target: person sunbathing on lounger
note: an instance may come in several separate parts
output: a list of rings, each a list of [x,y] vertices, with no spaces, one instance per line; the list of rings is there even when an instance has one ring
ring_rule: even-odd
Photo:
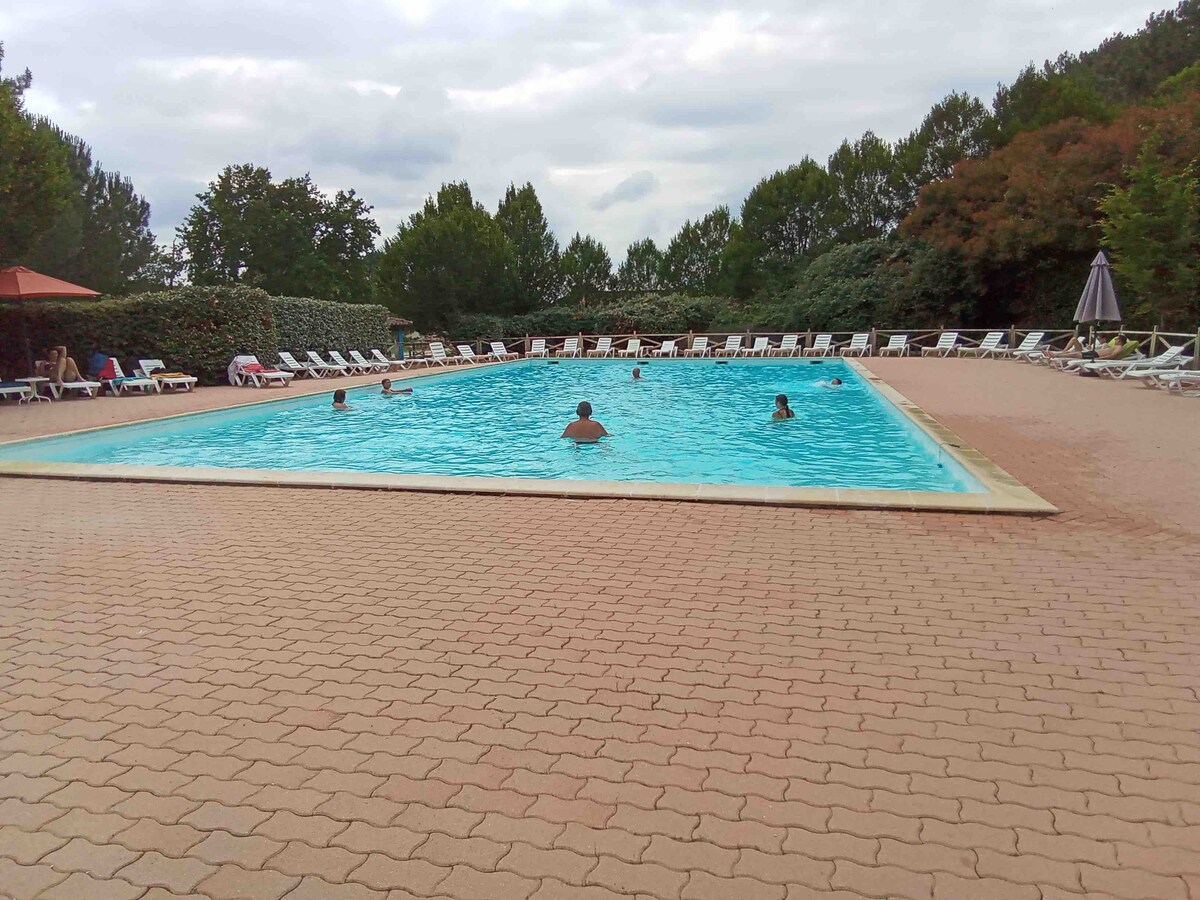
[[[570,438],[578,442],[597,442],[601,437],[610,436],[601,423],[591,419],[593,409],[588,401],[578,403],[577,411],[578,419],[568,424],[561,436],[563,438]]]
[[[412,388],[393,389],[391,379],[383,379],[381,383],[381,394],[389,396],[392,395],[406,395],[414,393]]]
[[[47,350],[47,359],[35,362],[35,375],[42,377],[46,377],[58,384],[66,382],[78,382],[83,380],[75,361],[67,353],[66,346],[58,346]]]
[[[1094,357],[1086,357],[1101,360],[1114,358],[1120,355],[1126,343],[1126,338],[1120,334],[1094,351],[1088,349],[1085,342],[1078,336],[1074,336],[1063,351],[1045,351],[1045,357],[1052,359],[1083,359],[1085,353],[1095,353]]]

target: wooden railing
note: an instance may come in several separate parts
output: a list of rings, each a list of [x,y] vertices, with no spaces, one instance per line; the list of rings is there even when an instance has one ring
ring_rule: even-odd
[[[935,347],[943,334],[953,332],[959,335],[958,346],[965,349],[978,347],[989,333],[1003,331],[1006,337],[1003,346],[1015,349],[1029,333],[1044,331],[1044,341],[1053,348],[1062,349],[1077,332],[1073,329],[1010,328],[1004,329],[945,328],[933,329],[873,329],[868,332],[833,331],[780,332],[678,332],[656,333],[541,335],[462,341],[441,339],[448,352],[453,354],[456,344],[467,344],[480,357],[489,356],[491,339],[503,343],[508,350],[527,356],[534,339],[545,340],[550,356],[561,350],[567,339],[577,339],[581,356],[595,348],[598,338],[609,337],[614,352],[624,349],[630,339],[640,340],[639,357],[651,357],[666,341],[675,340],[680,356],[699,337],[707,337],[710,353],[722,348],[730,336],[742,336],[742,349],[749,350],[757,338],[767,338],[771,349],[777,349],[785,336],[796,335],[799,352],[812,349],[818,335],[830,335],[833,355],[849,345],[856,332],[869,334],[867,355],[876,355],[892,335],[907,335],[910,354],[921,355],[922,349]],[[1157,355],[1170,347],[1182,346],[1185,354],[1193,357],[1192,368],[1200,367],[1200,356],[1195,352],[1200,343],[1200,329],[1195,333],[1106,329],[1093,332],[1095,339],[1107,340],[1121,332],[1129,339],[1143,342],[1142,352],[1149,356]],[[404,346],[406,357],[427,355],[429,341],[408,339]]]

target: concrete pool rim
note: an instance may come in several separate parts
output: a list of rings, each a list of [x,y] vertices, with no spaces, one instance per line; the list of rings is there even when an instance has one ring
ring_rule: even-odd
[[[529,496],[684,501],[798,507],[940,511],[945,512],[1047,515],[1060,511],[856,360],[839,357],[915,426],[980,482],[986,492],[979,493],[688,483],[601,481],[323,471],[293,471],[235,468],[150,466],[138,465],[0,460],[0,476],[87,480],[433,492]],[[0,447],[107,431],[132,425],[162,422],[211,413],[297,400],[293,394],[242,403],[3,442]],[[391,375],[409,381],[480,369],[543,362],[525,359],[516,361]],[[655,359],[653,364],[690,365],[714,362],[713,358],[669,360]],[[782,358],[771,361],[782,364],[818,361]],[[373,387],[369,384],[354,386],[350,391]],[[620,360],[628,365],[640,360]]]

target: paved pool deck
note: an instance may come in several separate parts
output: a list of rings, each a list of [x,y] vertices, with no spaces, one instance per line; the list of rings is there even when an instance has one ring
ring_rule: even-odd
[[[996,360],[870,360],[871,369],[1063,511],[1047,518],[416,493],[0,479],[7,552],[0,569],[0,895],[18,898],[486,898],[490,900],[945,898],[1200,897],[1200,401]],[[208,387],[192,397],[107,399],[0,408],[0,440],[260,398],[263,392]]]

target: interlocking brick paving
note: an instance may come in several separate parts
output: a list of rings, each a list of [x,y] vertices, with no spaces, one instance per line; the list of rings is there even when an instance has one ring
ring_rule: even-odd
[[[538,498],[0,479],[7,551],[0,572],[0,895],[18,898],[465,898],[559,900],[739,898],[1200,898],[1200,629],[1194,450],[1199,406],[1123,385],[1099,385],[1001,362],[929,360],[870,365],[1066,511],[1048,519]],[[1155,410],[1151,441],[1110,439],[1131,410]],[[1082,401],[1111,403],[1107,417]],[[1082,467],[1072,451],[1091,444]]]

